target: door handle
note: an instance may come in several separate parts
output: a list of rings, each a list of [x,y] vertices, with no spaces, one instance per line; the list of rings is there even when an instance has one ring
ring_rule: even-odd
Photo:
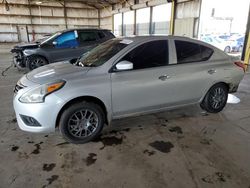
[[[171,76],[167,75],[163,75],[159,76],[159,79],[163,81],[164,81],[171,78]]]
[[[212,69],[208,70],[209,75],[210,74],[212,74],[216,73],[216,70],[215,69]]]

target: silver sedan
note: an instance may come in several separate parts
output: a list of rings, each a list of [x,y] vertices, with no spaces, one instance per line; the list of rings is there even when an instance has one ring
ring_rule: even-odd
[[[108,41],[100,45],[91,51],[85,54],[74,64],[62,62],[48,65],[37,69],[23,76],[18,82],[15,88],[14,101],[14,107],[19,127],[24,131],[35,132],[53,132],[58,127],[65,139],[73,143],[84,143],[94,139],[100,134],[104,125],[115,119],[173,109],[196,103],[200,104],[201,108],[211,113],[218,113],[225,107],[228,93],[236,92],[244,73],[244,65],[215,47],[200,41],[184,37],[164,36],[150,36],[146,37],[119,38]]]

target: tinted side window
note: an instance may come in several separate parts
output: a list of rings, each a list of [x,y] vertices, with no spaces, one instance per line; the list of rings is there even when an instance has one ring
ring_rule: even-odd
[[[148,42],[137,47],[128,53],[122,60],[126,60],[132,62],[134,65],[134,69],[140,69],[153,67],[164,66],[168,64],[168,45],[167,41],[162,40],[160,41],[156,41]]]
[[[57,48],[69,48],[78,46],[78,41],[76,40],[75,33],[74,31],[69,31],[71,32],[64,33],[58,36],[55,40],[57,42],[56,47]]]
[[[79,39],[81,43],[83,42],[87,42],[96,41],[97,39],[96,33],[95,32],[85,31],[81,31],[77,34],[79,35]]]
[[[209,59],[212,55],[213,54],[213,50],[207,47],[200,45],[201,51],[201,57],[202,57],[201,61],[205,61]]]
[[[101,39],[105,38],[105,34],[101,31],[99,31],[98,34],[99,38]]]
[[[195,62],[208,60],[211,56],[213,52],[213,50],[209,48],[195,43],[183,41],[180,41],[176,40],[175,43],[177,56],[177,60],[178,64],[185,63]]]

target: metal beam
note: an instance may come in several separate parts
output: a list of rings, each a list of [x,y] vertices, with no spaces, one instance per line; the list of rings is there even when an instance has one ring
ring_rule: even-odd
[[[122,13],[122,22],[121,35],[124,36],[124,13]]]
[[[30,18],[30,21],[32,29],[32,41],[36,40],[35,39],[34,33],[33,22],[33,18],[31,13],[30,0],[28,0],[28,6]],[[30,42],[29,34],[27,35],[28,37],[28,42]],[[28,29],[27,25],[26,24],[27,32],[29,32]]]
[[[137,10],[134,10],[134,29],[133,34],[136,35],[137,33]]]
[[[244,62],[246,66],[247,69],[249,64],[250,58],[250,10],[249,8],[248,17],[247,25],[246,29],[245,38],[244,45],[241,58]]]
[[[149,27],[149,33],[150,35],[153,34],[153,8],[154,7],[150,6],[150,14]]]
[[[98,27],[101,28],[101,14],[100,16],[101,12],[100,14],[100,9],[98,9]]]
[[[170,34],[173,35],[174,35],[174,24],[175,20],[176,6],[176,0],[173,0],[172,3],[171,13],[170,28]]]
[[[66,29],[68,29],[67,16],[67,9],[65,0],[63,2],[64,15],[65,25]]]

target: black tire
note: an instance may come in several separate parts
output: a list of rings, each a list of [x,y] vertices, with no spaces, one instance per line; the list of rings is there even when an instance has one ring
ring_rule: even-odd
[[[221,111],[222,111],[225,106],[227,102],[228,94],[228,88],[225,84],[221,83],[218,83],[211,87],[204,98],[200,106],[201,106],[202,109],[207,111],[208,112],[213,113],[217,113]],[[221,91],[220,92],[220,93],[217,92]]]
[[[225,53],[230,53],[231,49],[230,46],[226,46],[224,50]]]
[[[103,128],[105,120],[103,111],[100,106],[94,103],[88,102],[82,101],[84,102],[75,103],[70,106],[63,112],[59,122],[59,129],[64,138],[68,141],[75,144],[83,144],[95,139],[99,135]],[[96,119],[94,119],[90,120],[91,116],[89,117],[87,116],[93,112],[93,118],[98,118],[97,123],[96,123]],[[89,135],[84,135],[89,132],[87,131],[94,131]],[[91,123],[95,124],[97,124],[93,127]],[[77,133],[78,131],[79,135],[77,137]],[[84,112],[88,111],[86,114]],[[83,134],[84,136],[81,135]]]
[[[47,59],[41,56],[33,55],[35,56],[28,57],[27,61],[26,62],[26,66],[30,71],[42,66],[46,65],[47,63],[48,65],[48,61],[46,60]]]

